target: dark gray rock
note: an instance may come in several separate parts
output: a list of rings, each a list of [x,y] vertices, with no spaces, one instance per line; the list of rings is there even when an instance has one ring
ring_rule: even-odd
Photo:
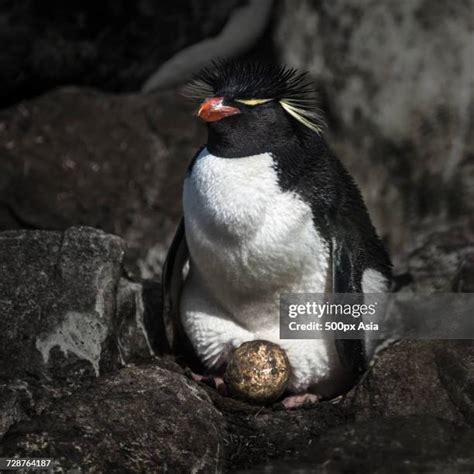
[[[440,380],[451,401],[463,415],[467,423],[469,423],[474,426],[474,341],[470,340],[462,340],[460,341],[450,341],[450,342],[435,348],[435,358]]]
[[[0,384],[0,440],[11,426],[18,422],[35,414],[35,401],[32,394],[29,389],[28,383],[24,381],[17,381],[9,383],[4,383]]]
[[[341,405],[345,407],[352,413],[356,420],[372,420],[380,417],[391,416],[422,415],[437,416],[441,418],[461,423],[466,421],[456,402],[454,404],[446,383],[441,378],[448,377],[454,386],[452,390],[466,396],[472,396],[461,377],[453,381],[455,374],[449,375],[446,370],[440,370],[437,354],[445,354],[450,352],[455,345],[457,341],[412,341],[406,340],[391,346],[381,352],[376,359],[373,366],[360,384],[351,390],[342,400]],[[471,362],[471,370],[474,370],[474,363]]]
[[[354,472],[428,472],[437,473],[471,471],[474,467],[474,457],[472,449],[474,441],[474,433],[472,429],[436,417],[426,416],[409,416],[405,417],[390,417],[353,424],[331,430],[320,438],[313,448],[315,455],[307,457],[325,468],[326,472],[350,470]]]
[[[55,459],[60,467],[66,471],[85,472],[194,472],[199,473],[220,472],[225,452],[225,430],[223,417],[213,405],[205,391],[184,376],[162,368],[155,364],[126,367],[116,374],[101,378],[95,384],[57,402],[47,413],[15,426],[3,440],[0,450],[1,456],[49,457]]]
[[[145,310],[142,293],[143,289],[141,284],[122,278],[119,283],[117,298],[118,343],[120,348],[120,352],[124,360],[131,360],[135,358],[149,358],[155,354],[145,327],[145,319],[144,321]]]
[[[103,373],[116,369],[120,364],[115,332],[116,302],[116,292],[121,270],[121,263],[125,246],[122,240],[94,229],[75,227],[62,232],[26,231],[7,231],[0,234],[0,332],[1,336],[0,353],[0,404],[2,412],[0,437],[15,421],[42,410],[52,399],[79,386]]]
[[[221,396],[214,390],[207,388],[209,394],[212,398],[215,405],[222,413],[226,422],[226,468],[229,472],[233,472],[237,469],[260,465],[265,462],[269,463],[274,459],[289,457],[296,459],[303,455],[316,439],[332,427],[343,425],[352,419],[351,415],[343,408],[326,402],[310,407],[297,410],[286,410],[278,403],[271,407],[253,406],[235,399]]]
[[[169,352],[169,348],[164,325],[161,315],[161,284],[151,281],[133,282],[125,278],[121,278],[119,284],[117,295],[117,337],[121,359],[126,362],[148,359],[152,356]]]
[[[111,96],[83,89],[68,88],[52,92],[44,96],[0,113],[0,229],[33,228],[62,230],[74,225],[85,225],[97,227],[126,239],[128,248],[125,260],[126,269],[133,275],[148,278],[160,275],[166,251],[181,213],[181,194],[182,182],[187,165],[204,139],[204,127],[192,116],[193,110],[185,100],[170,92],[152,96],[131,95],[127,96]]]
[[[0,331],[2,338],[0,349],[0,376],[13,378],[22,373],[44,378],[54,371],[56,377],[72,377],[76,380],[87,375],[97,376],[100,372],[117,366],[113,340],[115,319],[115,295],[120,275],[124,246],[123,240],[94,229],[75,227],[62,232],[10,231],[0,233],[0,280],[1,308]]]
[[[376,225],[389,242],[393,255],[397,256],[411,240],[420,221],[449,222],[461,216],[472,216],[474,201],[474,136],[471,117],[474,111],[474,97],[472,85],[472,4],[468,1],[452,3],[415,0],[396,2],[388,0],[379,2],[340,0],[317,2],[309,0],[282,0],[275,28],[275,37],[281,59],[290,65],[309,70],[318,83],[323,107],[326,111],[330,143],[359,182]]]
[[[400,264],[397,271],[410,277],[399,290],[403,291],[424,292],[428,293],[437,292],[472,292],[474,277],[474,238],[473,225],[469,219],[447,224],[419,226],[415,237],[411,243],[407,245],[406,252],[399,256]]]
[[[388,417],[336,427],[330,430],[309,446],[306,451],[298,460],[278,461],[265,466],[264,472],[272,473],[289,472],[297,472],[302,474],[343,472],[366,473],[411,473],[416,472],[445,474],[471,472],[474,467],[474,457],[472,447],[474,443],[474,430],[443,419],[427,416],[408,416],[406,417]],[[254,470],[238,471],[243,473],[262,472],[263,466]]]
[[[149,358],[166,350],[163,325],[160,316],[160,286],[152,282],[135,283],[120,278],[125,244],[120,238],[92,228],[74,227],[63,232],[45,231],[8,231],[0,233],[0,385],[0,438],[16,422],[42,412],[57,398],[73,392],[102,374],[113,371],[132,360]]]

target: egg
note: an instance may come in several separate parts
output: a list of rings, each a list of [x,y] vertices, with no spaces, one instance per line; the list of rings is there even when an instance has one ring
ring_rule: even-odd
[[[272,403],[282,396],[288,385],[290,374],[290,365],[285,351],[277,344],[262,340],[257,340],[244,343],[233,352],[223,377],[230,395],[248,402],[260,404]]]

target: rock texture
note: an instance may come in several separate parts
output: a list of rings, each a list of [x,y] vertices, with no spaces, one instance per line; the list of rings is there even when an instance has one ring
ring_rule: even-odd
[[[309,70],[319,85],[322,105],[326,112],[331,144],[359,182],[376,223],[391,245],[393,254],[397,257],[401,246],[412,239],[415,227],[423,220],[448,222],[462,215],[472,215],[474,199],[474,137],[473,130],[474,94],[472,69],[473,43],[472,3],[468,1],[452,3],[413,0],[400,2],[365,0],[356,3],[346,0],[313,2],[309,0],[282,0],[275,28],[275,39],[281,59],[290,65]]]
[[[450,344],[441,345],[435,349],[435,357],[436,365],[438,369],[439,379],[443,386],[451,401],[462,415],[467,423],[474,426],[474,342],[471,340],[462,340],[458,341],[450,341]]]
[[[89,383],[99,376],[117,369],[125,363],[151,354],[150,339],[157,354],[166,349],[162,343],[163,333],[160,329],[159,314],[150,314],[158,307],[153,304],[160,292],[159,286],[150,283],[146,285],[127,283],[120,279],[125,244],[120,238],[92,228],[74,227],[62,232],[30,231],[7,231],[0,234],[0,437],[17,421],[43,411],[57,398],[75,390],[84,383]],[[152,335],[146,338],[147,329]]]
[[[57,402],[51,410],[29,422],[19,424],[4,438],[0,451],[2,456],[50,457],[56,460],[58,465],[65,471],[86,472],[193,472],[198,473],[219,472],[222,466],[224,451],[224,419],[220,412],[214,407],[205,391],[188,380],[185,376],[166,370],[155,364],[139,367],[132,366],[123,369],[117,374],[102,378],[95,384]]]
[[[439,418],[427,416],[412,416],[408,417],[393,417],[345,425],[330,430],[309,447],[298,460],[279,461],[270,463],[264,468],[267,473],[294,472],[308,474],[316,472],[331,473],[336,472],[387,473],[411,473],[416,472],[443,473],[450,472],[457,473],[470,472],[474,466],[474,457],[472,453],[474,434],[470,429]],[[243,472],[261,472],[257,468]]]
[[[155,355],[151,339],[148,334],[145,324],[145,307],[143,297],[143,286],[139,283],[132,282],[122,277],[119,283],[119,287],[117,295],[117,311],[118,341],[120,352],[125,360],[129,360],[139,358],[145,359]],[[157,288],[158,293],[160,288]]]
[[[450,360],[446,360],[448,354],[459,360],[458,365],[462,365],[461,359],[474,349],[474,343],[468,340],[464,346],[459,346],[457,341],[414,341],[404,340],[381,353],[373,367],[360,384],[347,394],[342,403],[353,412],[357,421],[371,420],[375,417],[419,415],[431,415],[460,423],[469,422],[469,414],[466,419],[462,413],[463,404],[452,397],[451,393],[461,387],[466,389],[469,376],[458,374],[456,370],[450,370]],[[463,395],[468,399],[473,396],[468,389]],[[445,382],[446,377],[451,383]]]
[[[125,244],[118,238],[93,229],[71,228],[64,232],[10,231],[0,233],[0,302],[2,343],[0,350],[0,373],[5,377],[17,377],[19,372],[39,377],[47,376],[50,371],[54,371],[56,377],[66,377],[97,376],[102,372],[116,367],[113,336],[116,303],[115,298]]]
[[[400,274],[404,274],[406,278],[400,280],[400,290],[404,291],[423,292],[429,293],[436,292],[473,292],[474,288],[474,226],[471,219],[465,219],[456,222],[419,226],[413,240],[405,246],[405,250],[399,257],[400,264],[397,269]]]
[[[0,112],[0,229],[31,228],[63,230],[73,225],[85,225],[97,227],[124,238],[128,246],[125,262],[127,270],[133,275],[146,278],[160,275],[165,254],[181,212],[181,195],[182,181],[187,165],[204,139],[204,127],[191,117],[193,110],[184,99],[172,93],[149,97],[133,95],[127,96],[110,96],[84,89],[69,88],[56,91],[37,99]]]

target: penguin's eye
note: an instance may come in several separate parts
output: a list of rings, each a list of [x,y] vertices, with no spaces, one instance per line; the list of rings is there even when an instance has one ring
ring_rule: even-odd
[[[254,106],[266,103],[272,100],[273,99],[235,99],[235,102],[237,102],[250,106]]]

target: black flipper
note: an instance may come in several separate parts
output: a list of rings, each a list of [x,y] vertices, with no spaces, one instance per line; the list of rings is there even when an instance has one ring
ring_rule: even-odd
[[[339,294],[344,294],[353,293],[361,296],[351,298],[351,303],[363,303],[363,297],[361,283],[361,279],[362,275],[355,269],[360,268],[360,263],[357,262],[358,256],[349,250],[349,246],[342,242],[337,242],[334,238],[331,243],[331,265],[332,287],[332,293]],[[359,378],[363,374],[367,368],[364,339],[336,339],[335,344],[342,366],[353,374],[355,379]]]
[[[194,371],[198,373],[203,373],[204,368],[197,355],[187,335],[181,322],[180,313],[180,299],[184,281],[184,268],[189,259],[189,252],[186,241],[184,219],[182,218],[177,229],[175,236],[169,249],[168,254],[163,269],[162,286],[163,318],[168,342],[172,352],[175,356],[177,361],[184,366],[190,367]]]
[[[162,302],[163,318],[167,339],[172,352],[178,360],[191,367],[191,369],[198,371],[202,371],[202,366],[182,325],[180,315],[180,299],[184,281],[184,268],[189,259],[189,253],[186,238],[184,218],[181,219],[168,252],[163,268],[162,277]],[[194,164],[204,147],[201,147],[193,157],[188,168],[188,173],[190,173]]]
[[[182,217],[170,247],[163,267],[162,278],[162,288],[163,318],[168,342],[172,351],[175,352],[177,343],[178,335],[180,331],[179,324],[179,301],[184,279],[183,270],[189,258],[189,253],[186,241],[185,234],[184,220]]]

